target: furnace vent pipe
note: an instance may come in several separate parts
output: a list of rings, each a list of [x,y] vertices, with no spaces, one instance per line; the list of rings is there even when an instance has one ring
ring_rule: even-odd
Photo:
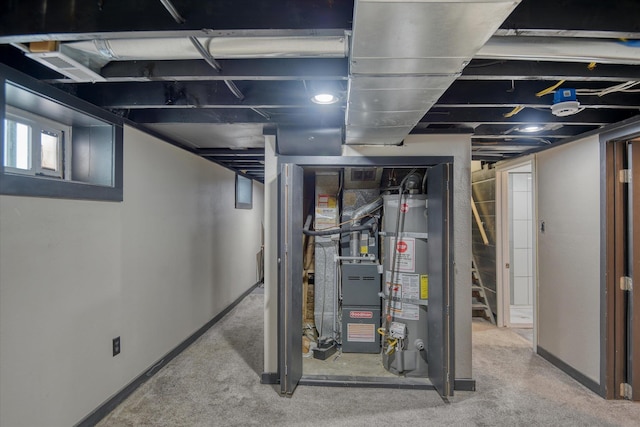
[[[362,206],[354,211],[352,215],[352,220],[355,226],[360,225],[360,219],[365,216],[370,214],[381,208],[383,204],[383,200],[382,197],[378,197],[378,198],[371,202],[367,204]]]

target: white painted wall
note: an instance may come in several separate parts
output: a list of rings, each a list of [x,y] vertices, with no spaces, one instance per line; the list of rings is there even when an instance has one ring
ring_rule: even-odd
[[[471,282],[471,234],[470,181],[471,143],[468,135],[411,135],[406,138],[404,146],[346,146],[343,150],[343,156],[454,156],[454,253],[456,265],[455,272],[455,373],[457,378],[471,378],[471,294],[468,287]],[[265,295],[269,303],[265,303],[265,372],[277,372],[277,230],[273,227],[273,232],[266,238],[265,243],[268,247],[265,262],[272,265],[265,270]],[[267,191],[265,210],[265,223],[273,222],[277,211],[277,173],[273,149],[266,148],[265,184]]]
[[[597,135],[536,154],[538,228],[538,346],[542,348],[596,382],[600,382],[600,197],[600,156],[599,139]],[[540,220],[545,222],[545,232],[540,234]]]
[[[263,186],[254,182],[254,210],[234,210],[235,174],[230,171],[127,126],[124,137],[124,202],[118,203],[5,196],[0,197],[0,425],[13,427],[66,426],[75,424],[122,388],[235,300],[257,280],[255,255],[260,249],[260,233],[263,214]],[[111,354],[111,339],[121,335],[122,353],[114,358]]]

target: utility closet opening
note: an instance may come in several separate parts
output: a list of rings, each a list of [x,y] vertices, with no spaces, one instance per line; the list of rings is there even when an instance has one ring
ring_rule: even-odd
[[[281,357],[290,360],[283,367],[291,388],[282,392],[290,394],[296,386],[295,359],[301,358],[299,383],[317,384],[324,382],[380,384],[435,389],[445,396],[452,392],[448,378],[453,378],[451,342],[453,331],[447,306],[452,305],[449,262],[450,216],[449,164],[422,166],[357,166],[335,167],[305,166],[300,170],[302,190],[300,207],[296,209],[295,197],[289,198],[292,208],[291,217],[301,217],[302,232],[296,234],[292,227],[290,237],[302,239],[299,267],[291,270],[291,284],[285,284],[284,301],[292,309],[286,319],[281,318],[280,333],[297,334],[296,322],[300,326],[301,340],[299,344],[292,340],[288,349],[281,347]],[[280,268],[287,269],[295,265],[296,249],[292,242]],[[297,185],[288,181],[289,191]],[[296,313],[295,307],[299,299],[300,311]],[[280,188],[287,200],[287,189]]]

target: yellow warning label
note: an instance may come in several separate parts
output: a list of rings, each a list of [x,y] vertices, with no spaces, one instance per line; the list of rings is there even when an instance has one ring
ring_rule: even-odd
[[[336,197],[332,195],[323,194],[319,194],[317,198],[317,207],[328,208],[336,208],[337,203],[336,202]]]
[[[368,246],[366,245],[362,245],[360,249],[360,253],[363,254],[367,254],[368,252]]]
[[[420,299],[428,299],[428,275],[421,275],[420,278]]]

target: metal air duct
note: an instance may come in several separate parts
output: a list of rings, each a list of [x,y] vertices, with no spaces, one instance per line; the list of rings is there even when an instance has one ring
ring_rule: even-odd
[[[400,1],[356,0],[350,58],[349,92],[346,114],[346,144],[399,144],[458,76],[466,65],[517,5],[520,0],[460,0],[456,1],[434,0]]]

